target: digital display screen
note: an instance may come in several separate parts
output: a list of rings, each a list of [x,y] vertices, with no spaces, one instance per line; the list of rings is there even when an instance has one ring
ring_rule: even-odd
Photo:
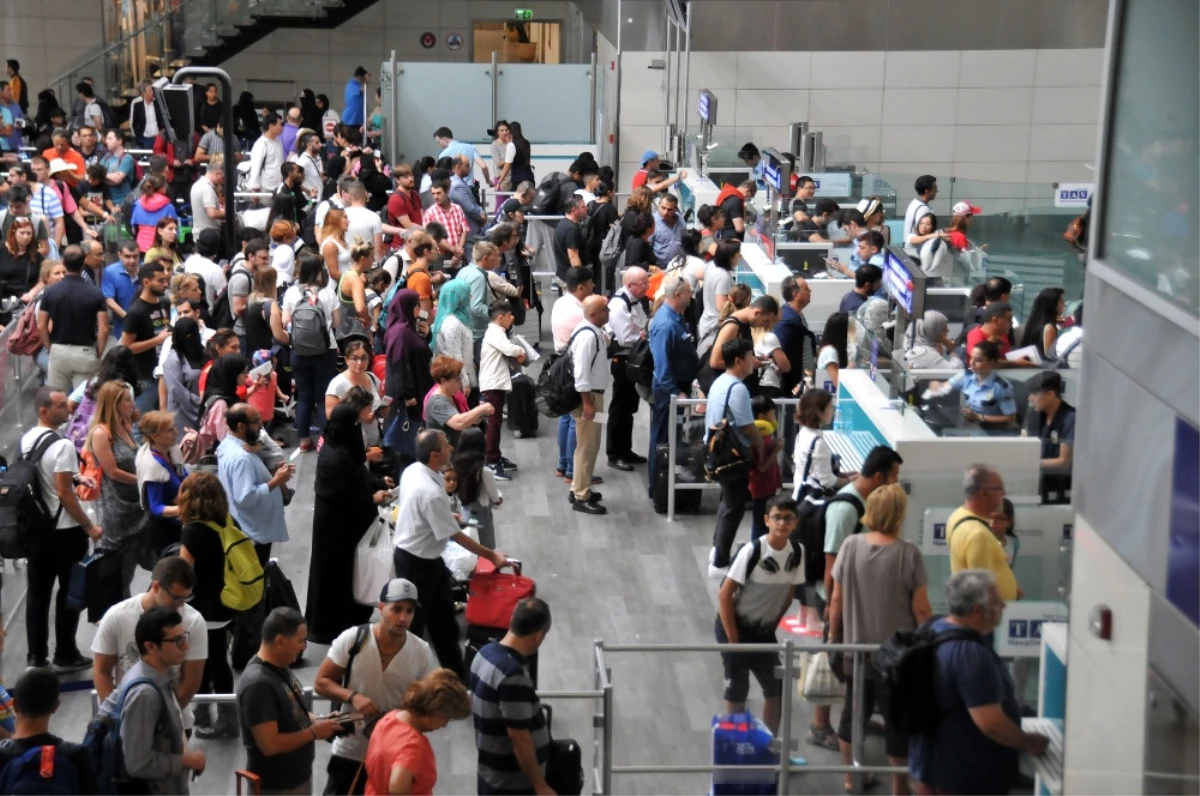
[[[782,171],[781,167],[769,158],[764,158],[763,163],[763,180],[777,193],[782,193]]]
[[[886,250],[886,258],[884,268],[884,287],[889,296],[893,299],[911,315],[913,308],[913,300],[914,286],[907,269],[897,256],[891,250]]]
[[[701,90],[698,95],[697,113],[701,120],[716,125],[717,103],[716,97],[710,92],[706,90]]]

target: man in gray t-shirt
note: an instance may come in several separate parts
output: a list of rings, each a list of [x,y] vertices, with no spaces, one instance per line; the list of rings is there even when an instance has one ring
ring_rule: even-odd
[[[227,286],[230,308],[234,318],[234,331],[242,340],[244,352],[245,350],[245,329],[244,318],[248,300],[248,296],[252,289],[253,274],[260,268],[270,267],[270,244],[263,238],[257,238],[246,244],[244,251],[245,257],[244,261],[237,263],[230,269]]]

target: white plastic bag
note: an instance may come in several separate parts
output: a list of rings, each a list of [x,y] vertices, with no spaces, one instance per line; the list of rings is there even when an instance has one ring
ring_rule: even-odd
[[[451,539],[446,545],[442,553],[442,559],[456,581],[463,582],[468,581],[475,568],[478,557]],[[462,529],[463,533],[470,537],[474,541],[478,542],[478,531],[474,526],[469,525]]]
[[[838,681],[833,671],[829,658],[828,653],[824,652],[810,653],[802,681],[802,689],[801,694],[806,700],[820,704],[843,698],[846,694],[846,688],[844,683]]]
[[[355,563],[353,581],[353,594],[355,601],[361,604],[373,606],[379,602],[379,595],[388,582],[395,577],[393,540],[388,524],[381,518],[375,522],[370,530],[365,534],[358,544],[355,553]]]

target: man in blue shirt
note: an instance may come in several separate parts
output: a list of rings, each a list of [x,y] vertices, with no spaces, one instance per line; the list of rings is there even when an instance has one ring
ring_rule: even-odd
[[[18,154],[22,143],[23,126],[25,118],[18,103],[13,98],[11,86],[7,81],[0,81],[0,149],[5,153]]]
[[[470,159],[464,155],[459,155],[454,157],[449,196],[452,202],[463,209],[470,231],[468,239],[478,238],[482,233],[483,228],[487,223],[487,214],[478,203],[467,182],[472,168]]]
[[[726,419],[736,435],[747,461],[757,461],[762,452],[762,440],[754,421],[750,391],[742,381],[757,369],[758,362],[751,342],[742,338],[736,338],[723,344],[721,348],[722,359],[726,369],[713,383],[708,393],[705,422],[707,443],[714,426]],[[723,577],[729,568],[731,549],[745,509],[749,472],[747,466],[741,474],[727,478],[721,484],[721,498],[718,510],[708,572],[710,577]]]
[[[124,317],[130,306],[140,291],[140,283],[138,279],[138,273],[141,260],[136,241],[128,240],[122,244],[118,261],[105,267],[103,272],[101,288],[112,317],[111,327],[115,338],[119,340],[123,330]]]
[[[658,202],[654,215],[655,225],[651,240],[652,247],[657,265],[665,269],[668,265],[681,251],[681,239],[686,226],[678,213],[678,200],[673,194],[663,193]]]
[[[476,149],[472,144],[455,140],[452,131],[447,127],[442,126],[434,134],[434,138],[442,148],[437,159],[448,157],[453,159],[462,156],[467,158],[469,164],[479,165],[486,184],[491,184],[489,168]],[[474,186],[473,165],[463,178],[468,186]]]
[[[344,107],[341,117],[342,123],[349,127],[363,127],[365,119],[365,88],[370,76],[364,67],[360,66],[355,69],[353,77],[347,82],[344,92]]]
[[[963,631],[965,638],[945,641],[936,647],[934,670],[934,694],[940,716],[935,732],[929,735],[917,734],[910,737],[908,763],[912,777],[932,792],[965,794],[982,793],[1006,793],[1017,783],[1019,752],[1040,756],[1048,745],[1047,737],[1021,730],[1021,713],[1011,676],[985,639],[1000,625],[1005,604],[999,593],[993,573],[985,570],[963,570],[951,576],[944,591],[949,615],[933,621],[929,630],[936,634],[951,631]]]
[[[736,153],[743,164],[751,169],[753,179],[759,192],[764,192],[768,189],[763,176],[765,166],[758,148],[754,143],[748,142]]]
[[[775,325],[774,332],[784,353],[792,365],[788,372],[780,374],[780,388],[785,396],[792,395],[795,389],[802,381],[806,371],[812,371],[815,367],[817,344],[817,338],[807,325],[803,312],[811,301],[812,291],[803,278],[790,276],[785,278],[781,286],[783,302],[779,321]]]
[[[668,423],[674,421],[670,416],[670,399],[673,394],[685,399],[689,397],[691,385],[699,370],[699,359],[695,349],[695,342],[682,316],[692,299],[690,283],[679,273],[670,273],[663,280],[663,303],[653,316],[649,329],[650,346],[654,368],[652,384],[653,397],[650,436],[648,474],[649,493],[653,496],[656,473],[656,447],[668,440]]]
[[[263,424],[258,410],[249,404],[235,404],[225,412],[229,432],[217,447],[218,477],[228,497],[230,514],[253,542],[260,561],[265,565],[270,556],[271,545],[276,542],[285,542],[289,539],[285,518],[281,489],[295,472],[294,466],[283,462],[273,475],[258,456],[246,450],[246,446],[257,441]]]

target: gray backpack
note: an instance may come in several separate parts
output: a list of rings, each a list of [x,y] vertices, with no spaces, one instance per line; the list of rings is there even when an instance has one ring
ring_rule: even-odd
[[[319,356],[328,351],[330,342],[326,315],[316,293],[310,290],[304,290],[300,301],[292,314],[291,345],[296,354],[307,356]]]

